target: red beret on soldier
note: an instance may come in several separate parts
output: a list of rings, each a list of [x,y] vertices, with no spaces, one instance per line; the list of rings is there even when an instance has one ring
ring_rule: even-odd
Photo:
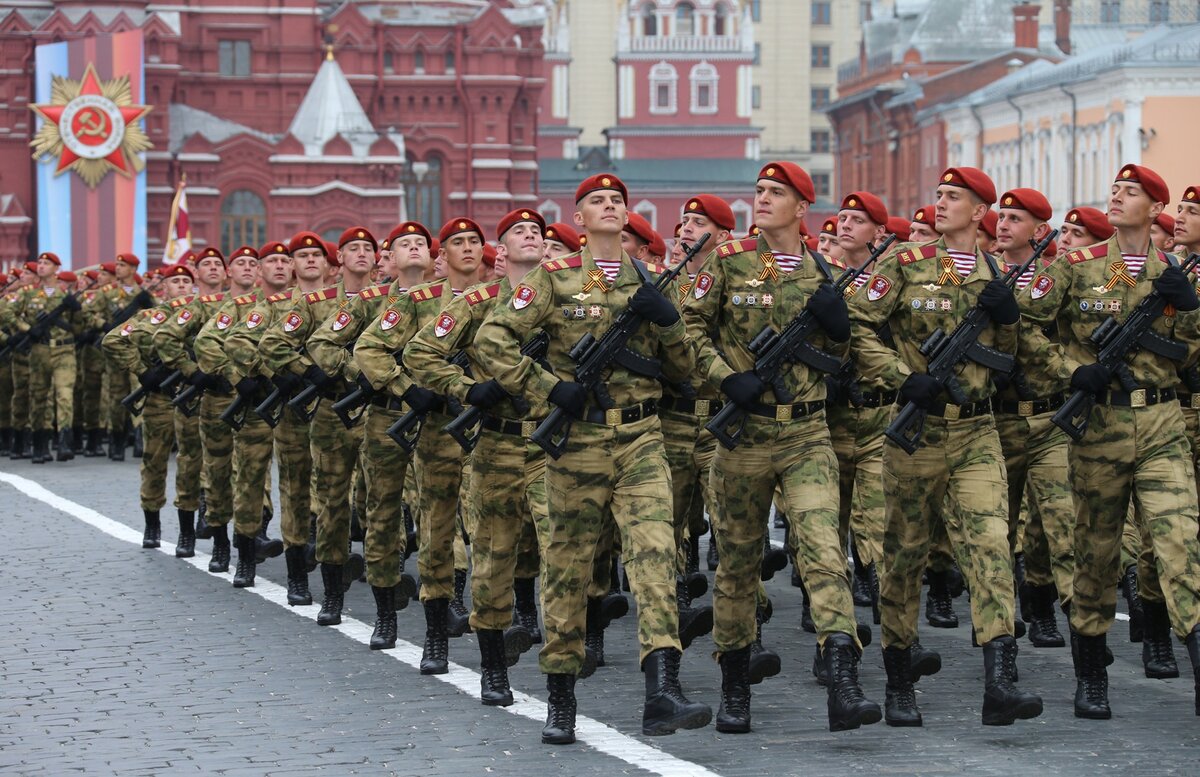
[[[943,172],[939,183],[968,189],[973,192],[988,205],[996,203],[996,193],[994,183],[983,171],[973,167],[956,167],[949,168]]]
[[[593,191],[610,190],[619,192],[626,201],[628,200],[628,192],[624,183],[616,176],[610,173],[601,173],[589,177],[579,184],[576,191],[575,199],[576,204]]]
[[[462,217],[457,217],[449,220],[443,225],[438,236],[440,242],[444,243],[453,236],[460,233],[473,231],[477,233],[481,242],[486,242],[482,228],[474,221],[468,218]]]
[[[230,262],[233,258],[248,256],[256,260],[260,258],[258,250],[251,246],[243,245],[230,254]]]
[[[319,248],[326,253],[327,260],[330,258],[327,249],[326,245],[320,237],[314,233],[309,231],[302,231],[293,236],[288,245],[289,253],[294,254],[296,251],[308,248]]]
[[[635,236],[648,245],[652,245],[657,236],[654,229],[644,217],[637,213],[632,211],[628,213],[628,223],[624,226],[623,231]]]
[[[495,247],[485,241],[483,244],[481,262],[489,268],[494,268],[497,260],[497,253]]]
[[[888,213],[885,205],[878,197],[868,192],[851,192],[842,201],[840,210],[858,210],[866,213],[870,219],[878,225],[886,225],[888,218]]]
[[[380,246],[384,249],[389,249],[396,239],[409,235],[418,235],[423,236],[426,240],[427,245],[431,245],[433,238],[430,232],[424,225],[419,222],[413,221],[405,221],[394,228]]]
[[[38,260],[45,259],[57,266],[61,266],[62,263],[60,258],[53,252],[43,252],[38,256]]]
[[[539,212],[530,208],[518,208],[505,215],[499,222],[496,229],[497,240],[502,240],[505,233],[511,228],[519,223],[526,222],[537,224],[544,237],[547,230],[545,220]]]
[[[55,274],[58,281],[69,283],[78,283],[78,277],[73,271],[62,271]]]
[[[544,232],[544,239],[558,242],[565,246],[570,252],[576,252],[581,249],[581,245],[578,233],[569,225],[559,222],[548,224]]]
[[[918,208],[913,215],[912,222],[930,224],[934,223],[936,209],[934,205],[926,205]]]
[[[1029,188],[1017,188],[1004,192],[999,201],[999,208],[1015,209],[1027,211],[1035,218],[1041,221],[1050,221],[1053,211],[1047,198],[1039,191]]]
[[[684,206],[684,214],[692,213],[702,215],[724,230],[733,230],[737,221],[730,206],[724,199],[712,194],[698,194],[689,199]]]
[[[1160,214],[1155,220],[1154,223],[1162,229],[1169,235],[1174,235],[1175,219],[1165,212]]]
[[[824,221],[821,228],[820,233],[835,236],[837,235],[837,223],[836,219],[831,218]]]
[[[285,242],[273,241],[260,248],[258,252],[260,259],[264,259],[271,255],[279,255],[290,256],[290,250]]]
[[[989,209],[985,214],[980,225],[980,229],[992,239],[996,240],[996,235],[998,220],[998,214],[996,210]]]
[[[116,262],[108,262],[100,264],[100,269],[107,273],[111,275],[116,275]]]
[[[158,269],[158,273],[164,278],[168,278],[180,276],[185,276],[194,281],[195,277],[191,268],[182,262],[177,264],[165,265]]]
[[[796,190],[803,199],[810,203],[815,202],[815,188],[809,174],[797,164],[792,162],[768,162],[760,171],[757,180],[767,179],[785,184]]]
[[[134,253],[119,253],[114,261],[136,268],[140,266],[140,260]],[[184,261],[182,258],[180,262]]]
[[[220,260],[222,264],[227,266],[228,263],[226,258],[219,249],[214,246],[208,246],[197,256],[196,261],[197,265],[201,261],[208,258],[216,258]]]
[[[1126,164],[1118,173],[1114,183],[1138,183],[1153,201],[1166,204],[1170,202],[1169,188],[1165,182],[1159,175],[1149,168],[1141,165]]]
[[[340,235],[337,247],[340,249],[349,243],[360,240],[370,243],[373,251],[377,251],[379,247],[377,242],[373,235],[365,227],[355,226],[347,229]]]
[[[1079,225],[1099,241],[1104,241],[1111,237],[1116,229],[1109,223],[1105,213],[1095,208],[1085,206],[1074,208],[1068,212],[1064,222]]]
[[[885,227],[886,232],[895,234],[897,242],[905,242],[909,241],[910,235],[910,221],[898,216],[890,216],[887,220]]]

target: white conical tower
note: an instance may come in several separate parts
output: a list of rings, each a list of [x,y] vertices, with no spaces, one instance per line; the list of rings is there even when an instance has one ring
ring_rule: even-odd
[[[304,145],[306,156],[320,156],[326,143],[339,133],[349,142],[356,156],[364,156],[378,136],[334,56],[332,46],[328,46],[326,56],[290,125],[289,132]]]

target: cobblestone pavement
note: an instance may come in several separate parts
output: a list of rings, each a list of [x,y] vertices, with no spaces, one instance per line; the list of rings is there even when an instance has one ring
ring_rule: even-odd
[[[317,627],[314,608],[287,608],[282,557],[260,566],[256,589],[235,591],[228,576],[207,573],[208,541],[191,562],[174,559],[175,511],[163,510],[163,549],[141,550],[137,464],[79,460],[36,468],[24,461],[0,463],[0,536],[5,546],[0,582],[6,604],[0,612],[0,774],[226,774],[577,775],[808,775],[1200,773],[1200,721],[1193,713],[1191,674],[1182,645],[1175,650],[1184,676],[1163,682],[1142,677],[1139,646],[1126,641],[1127,623],[1117,622],[1109,641],[1117,660],[1110,670],[1115,718],[1107,722],[1085,722],[1072,717],[1073,674],[1068,651],[1021,647],[1021,685],[1044,695],[1045,715],[1004,729],[979,725],[983,665],[966,629],[922,629],[923,643],[942,652],[944,669],[918,686],[924,729],[890,729],[882,724],[836,735],[826,731],[825,696],[810,674],[814,638],[798,629],[800,598],[784,572],[767,584],[776,608],[763,639],[783,656],[784,672],[753,689],[754,732],[744,736],[719,735],[713,728],[654,739],[639,734],[642,692],[632,614],[608,631],[608,666],[579,685],[580,745],[547,747],[538,742],[546,690],[531,653],[510,672],[520,702],[504,711],[478,703],[478,648],[471,634],[451,641],[452,673],[441,678],[421,677],[416,670],[424,624],[418,605],[399,613],[400,647],[383,653],[366,648],[375,610],[368,586],[353,586],[341,628]],[[687,694],[717,707],[720,677],[706,638],[684,656],[683,681]],[[867,648],[861,674],[868,696],[883,703],[884,672],[877,643]],[[955,605],[965,622],[966,601]]]

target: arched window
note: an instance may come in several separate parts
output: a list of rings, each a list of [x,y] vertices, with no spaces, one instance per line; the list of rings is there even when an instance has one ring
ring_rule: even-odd
[[[689,76],[690,86],[690,111],[694,114],[711,114],[717,112],[717,97],[718,75],[717,70],[712,64],[702,61],[691,68]]]
[[[651,68],[649,76],[650,84],[650,113],[655,114],[674,114],[677,110],[676,92],[678,75],[674,67],[665,61],[661,61]]]
[[[220,211],[221,229],[221,249],[227,256],[241,245],[259,246],[265,242],[266,234],[266,209],[263,200],[254,192],[247,190],[235,190],[228,195],[222,203]]]
[[[442,213],[442,190],[443,164],[440,156],[430,153],[425,160],[408,159],[404,167],[403,178],[407,203],[407,218],[428,225],[432,228],[439,228],[443,220]]]
[[[657,18],[655,5],[651,2],[646,4],[642,9],[641,13],[642,21],[642,31],[644,36],[652,37],[658,35],[657,24]]]
[[[676,21],[675,28],[675,35],[688,36],[695,34],[695,10],[693,5],[689,2],[681,2],[677,5],[675,16]]]
[[[547,224],[562,221],[561,208],[556,202],[551,200],[547,200],[542,202],[538,209],[547,223]]]

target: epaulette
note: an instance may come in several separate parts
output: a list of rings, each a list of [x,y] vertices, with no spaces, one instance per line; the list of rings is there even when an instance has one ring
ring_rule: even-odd
[[[338,294],[338,288],[335,286],[318,291],[305,294],[305,301],[311,305],[318,302],[335,298]]]
[[[923,260],[935,257],[938,251],[938,244],[935,242],[903,250],[897,253],[897,259],[901,265],[908,265]]]
[[[174,308],[181,307],[191,302],[193,298],[192,294],[187,296],[177,298],[170,301],[170,307]]]
[[[717,252],[719,257],[727,257],[737,253],[757,251],[758,239],[755,237],[732,241],[727,242],[718,247]]]
[[[271,295],[267,298],[267,303],[276,303],[288,300],[291,298],[293,290],[288,290],[277,294]]]
[[[469,305],[473,306],[486,300],[494,298],[498,295],[501,284],[500,282],[495,282],[484,286],[480,286],[470,290],[464,295]]]
[[[836,268],[840,270],[844,270],[848,268],[846,264],[840,260],[834,257],[829,255],[825,255],[825,258],[829,265]]]
[[[218,292],[220,293],[209,295],[203,295],[199,298],[199,302],[204,303],[222,302],[224,297],[224,292]]]
[[[361,299],[372,299],[384,296],[389,294],[391,283],[374,286],[366,289],[360,292],[359,297]]]
[[[1067,261],[1072,265],[1097,258],[1101,258],[1107,255],[1108,251],[1108,244],[1105,242],[1096,244],[1092,246],[1074,250],[1067,254]]]
[[[249,295],[244,295],[237,297],[233,300],[236,306],[242,306],[255,303],[257,298],[255,294],[251,294]]]
[[[443,295],[444,287],[443,282],[439,281],[432,285],[421,287],[410,292],[410,297],[413,302],[421,302],[439,298]]]
[[[647,262],[644,262],[645,267],[651,272],[660,275],[670,269],[665,266]]]
[[[576,251],[576,253],[565,256],[543,263],[543,267],[549,272],[554,272],[570,268],[578,268],[582,266],[582,255]]]

